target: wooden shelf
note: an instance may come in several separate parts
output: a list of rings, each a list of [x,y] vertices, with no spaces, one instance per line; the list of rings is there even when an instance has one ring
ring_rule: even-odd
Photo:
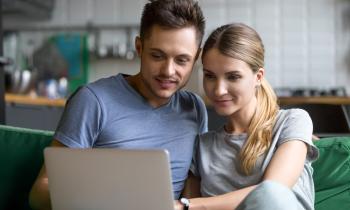
[[[279,97],[278,99],[278,103],[281,105],[303,104],[324,104],[343,105],[349,105],[350,103],[350,97],[346,97],[330,96],[319,96],[317,97]]]
[[[6,103],[13,103],[29,105],[51,106],[65,107],[66,100],[64,99],[51,99],[43,97],[34,97],[26,95],[10,94],[5,94],[5,99]]]
[[[343,105],[350,105],[350,97],[327,96],[318,96],[316,97],[279,97],[278,100],[279,105],[283,105],[310,104],[324,104]],[[203,96],[204,101],[207,106],[210,106],[211,104],[210,102],[206,96]]]

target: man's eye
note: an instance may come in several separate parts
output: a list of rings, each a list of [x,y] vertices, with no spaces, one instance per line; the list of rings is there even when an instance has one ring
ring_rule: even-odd
[[[186,65],[188,61],[188,59],[177,59],[176,62],[180,65]]]
[[[160,54],[151,54],[151,56],[155,59],[161,59],[162,57],[162,55]]]

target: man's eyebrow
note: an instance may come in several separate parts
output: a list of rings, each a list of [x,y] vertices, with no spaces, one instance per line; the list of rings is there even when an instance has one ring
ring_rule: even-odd
[[[176,57],[179,57],[192,58],[192,56],[188,54],[181,54]]]
[[[157,48],[150,48],[151,51],[155,51],[159,52],[164,53],[163,51]]]
[[[193,57],[194,56],[189,55],[191,54],[184,53],[182,54],[176,55],[176,57],[184,57],[189,58],[189,59]],[[150,50],[154,52],[158,52],[164,54],[166,54],[164,51],[158,48],[150,48]]]

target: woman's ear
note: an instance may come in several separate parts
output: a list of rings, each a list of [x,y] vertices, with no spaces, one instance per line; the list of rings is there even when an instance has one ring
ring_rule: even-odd
[[[256,73],[257,84],[260,85],[262,80],[264,77],[264,70],[265,72],[264,68],[259,68],[259,69]]]
[[[140,56],[141,58],[142,50],[142,42],[140,37],[138,35],[135,39],[135,46],[136,52],[139,58]]]

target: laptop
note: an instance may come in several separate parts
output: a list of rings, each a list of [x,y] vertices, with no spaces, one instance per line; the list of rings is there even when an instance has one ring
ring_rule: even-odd
[[[138,210],[142,209],[163,210],[174,210],[173,194],[170,173],[169,156],[167,150],[134,150],[112,149],[76,149],[61,147],[49,147],[44,150],[45,163],[49,181],[49,188],[52,206],[53,210],[87,209],[102,210]]]

